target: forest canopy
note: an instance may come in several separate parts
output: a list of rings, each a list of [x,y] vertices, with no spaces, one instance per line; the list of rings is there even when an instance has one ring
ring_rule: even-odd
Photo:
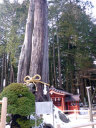
[[[88,70],[95,69],[95,67],[94,62],[96,58],[96,24],[92,23],[91,15],[86,14],[86,8],[92,8],[92,4],[89,2],[83,2],[79,0],[52,0],[48,1],[48,26],[49,30],[48,34],[49,56],[49,79],[50,85],[54,85],[56,88],[60,88],[73,93],[77,93],[77,91],[78,87],[84,96],[84,90],[85,86],[90,84],[90,82],[94,88],[96,82],[88,79],[89,77],[91,78],[93,74],[95,74],[96,73]],[[1,81],[0,90],[2,90],[5,82],[5,86],[13,82],[16,82],[17,74],[17,68],[21,48],[23,44],[25,31],[25,27],[27,19],[29,2],[30,1],[26,0],[21,4],[19,4],[16,0],[14,3],[10,3],[9,0],[4,0],[4,3],[1,5],[0,3],[0,59],[0,72],[1,70],[0,79]],[[90,76],[86,78],[83,77],[86,76]]]

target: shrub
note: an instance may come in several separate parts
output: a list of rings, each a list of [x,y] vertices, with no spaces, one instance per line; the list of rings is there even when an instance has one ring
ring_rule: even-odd
[[[17,121],[20,126],[20,128],[31,128],[29,127],[35,126],[35,121],[33,120],[24,119],[18,118]]]
[[[35,112],[35,97],[29,90],[26,85],[25,85],[21,83],[13,83],[9,85],[5,88],[4,89],[1,93],[0,95],[0,99],[4,98],[2,97],[7,97],[8,99],[8,106],[7,113],[10,114],[11,114],[12,121],[11,125],[14,124],[16,124],[18,128],[19,128],[19,124],[16,121],[18,118],[22,120],[25,118],[26,120],[27,118],[27,116],[33,114],[31,113]],[[14,127],[15,126],[11,127],[14,128]]]

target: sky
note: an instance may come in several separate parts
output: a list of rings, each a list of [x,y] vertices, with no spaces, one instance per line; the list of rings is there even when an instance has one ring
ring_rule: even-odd
[[[94,7],[92,10],[93,12],[93,14],[96,18],[96,0],[91,0],[92,3]]]
[[[18,0],[19,3],[22,3],[23,0]],[[4,0],[0,0],[0,3],[4,2],[2,1]],[[15,0],[10,0],[12,2]]]
[[[81,0],[84,1],[91,1],[93,6],[94,6],[92,10],[92,18],[95,18],[96,20],[96,0]],[[23,0],[17,0],[21,3],[22,3]],[[4,0],[0,0],[0,4],[2,1]],[[9,1],[13,1],[15,0],[11,0]]]
[[[92,17],[95,18],[96,18],[96,0],[90,0],[91,1],[93,6],[94,6],[92,9]],[[89,1],[89,0],[88,0],[88,1]]]

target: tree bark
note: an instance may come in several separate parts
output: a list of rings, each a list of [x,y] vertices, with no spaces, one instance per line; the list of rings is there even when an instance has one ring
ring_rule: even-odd
[[[60,53],[60,46],[58,33],[58,28],[57,26],[57,31],[56,32],[57,36],[57,40],[58,50],[58,67],[59,79],[59,85],[57,85],[61,88],[62,88],[62,84],[61,73],[61,66]]]
[[[12,63],[10,66],[10,83],[13,83],[14,81],[14,71]]]
[[[48,83],[49,81],[49,68],[48,63],[49,65],[48,58],[48,23],[48,19],[47,13],[48,15],[47,8],[47,1],[45,0],[31,0],[28,15],[28,20],[27,20],[25,36],[24,43],[21,51],[19,63],[18,67],[18,71],[17,82],[23,82],[23,80],[26,75],[30,75],[32,77],[37,74],[39,74],[44,82]],[[36,100],[39,101],[49,100],[49,94],[45,95],[43,94],[43,90],[44,86],[42,86],[39,84],[37,84],[38,90],[36,94]],[[47,89],[48,91],[48,86]],[[33,21],[34,19],[34,23]]]
[[[2,89],[6,86],[7,76],[7,57],[5,53],[3,53],[2,61],[2,65],[1,78],[1,82],[0,91],[2,91]]]
[[[0,92],[3,90],[3,86],[4,74],[4,70],[5,58],[5,54],[3,54],[2,61],[2,68],[1,77],[1,81]]]
[[[35,76],[33,75],[39,74],[44,82],[48,83],[49,79],[48,73],[49,74],[48,57],[48,30],[47,25],[48,27],[47,18],[47,13],[48,15],[47,8],[47,4],[46,0],[34,0],[35,4],[33,5],[35,5],[34,16],[34,27],[32,41],[32,51],[31,55],[30,72],[30,76]],[[39,84],[37,85],[38,89],[36,96],[36,100],[39,101],[49,100],[49,95],[44,96],[43,94],[43,90],[44,86]]]
[[[68,71],[66,71],[66,91],[69,92],[69,81],[68,78],[69,80],[68,75]]]
[[[54,86],[57,87],[56,78],[56,69],[55,56],[55,52],[54,39],[54,33],[53,36],[53,63],[54,75]]]
[[[19,61],[18,67],[17,80],[18,83],[23,82],[24,82],[24,77],[27,75],[29,75],[30,62],[31,58],[31,54],[32,44],[32,40],[33,26],[34,22],[32,21],[34,21],[33,16],[34,18],[34,2],[33,1],[35,0],[31,0],[30,3],[29,8],[27,21],[26,25],[25,36],[24,43],[22,47],[20,56]]]
[[[5,86],[7,86],[7,80],[8,82],[7,76],[8,78],[7,73],[8,75],[7,68],[8,68],[7,65],[7,54],[5,54],[5,75],[4,73],[5,77]]]

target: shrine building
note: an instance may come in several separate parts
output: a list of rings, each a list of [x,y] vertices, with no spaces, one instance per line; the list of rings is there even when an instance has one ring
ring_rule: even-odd
[[[49,90],[49,93],[54,105],[64,112],[64,110],[79,110],[79,102],[80,100],[79,95],[74,95],[71,93],[66,92],[61,90],[59,90],[53,87],[52,86]],[[68,113],[72,113],[74,112],[70,112]]]

